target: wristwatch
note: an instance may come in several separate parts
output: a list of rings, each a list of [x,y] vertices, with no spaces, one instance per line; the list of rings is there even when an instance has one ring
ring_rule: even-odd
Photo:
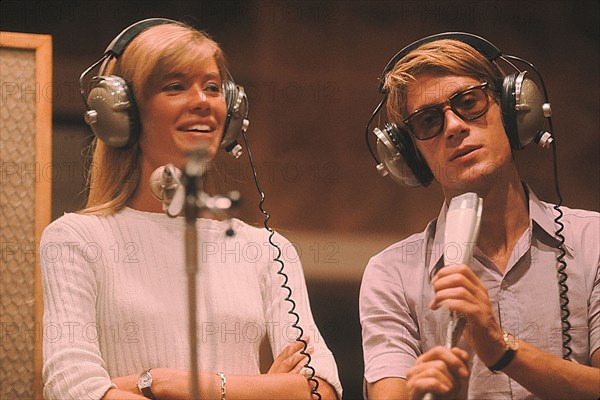
[[[505,345],[505,352],[499,360],[493,365],[488,367],[492,372],[502,371],[501,370],[508,366],[513,359],[519,346],[517,341],[515,337],[511,334],[503,330],[503,338]]]
[[[151,368],[141,373],[142,374],[138,377],[137,384],[138,388],[144,397],[155,400],[156,399],[154,395],[151,390],[152,380],[153,382],[152,376],[150,373]]]

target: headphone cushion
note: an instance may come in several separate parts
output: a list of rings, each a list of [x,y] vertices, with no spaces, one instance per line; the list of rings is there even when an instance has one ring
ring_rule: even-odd
[[[433,175],[431,170],[423,158],[418,151],[408,132],[399,128],[394,124],[386,124],[386,131],[388,132],[391,139],[405,163],[420,185],[427,186],[433,181]]]
[[[521,149],[519,139],[515,107],[516,103],[516,82],[517,74],[510,74],[505,77],[502,82],[501,99],[502,121],[512,149]]]
[[[221,143],[221,147],[228,151],[237,143],[237,139],[240,133],[246,130],[248,122],[247,118],[248,114],[248,101],[243,87],[235,84],[232,80],[225,80],[223,83],[223,89],[227,110],[227,116],[224,125],[224,131]]]

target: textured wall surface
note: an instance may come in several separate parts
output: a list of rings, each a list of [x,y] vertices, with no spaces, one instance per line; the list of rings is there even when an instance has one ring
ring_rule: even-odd
[[[0,399],[33,399],[33,372],[34,368],[33,355],[37,329],[34,312],[34,277],[36,253],[34,225],[35,213],[35,180],[38,175],[32,166],[36,166],[35,149],[35,121],[36,107],[35,82],[35,51],[1,48],[0,53],[0,81],[4,83],[13,83],[17,82],[30,88],[30,96],[5,96],[0,104],[0,158],[2,162],[2,187],[0,193],[0,242],[2,246],[2,261],[0,265],[0,329],[1,333],[0,348]]]

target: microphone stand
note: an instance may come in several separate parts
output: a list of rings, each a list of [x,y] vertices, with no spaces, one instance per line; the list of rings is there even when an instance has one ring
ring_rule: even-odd
[[[185,192],[184,205],[183,205],[185,221],[184,243],[186,271],[188,275],[188,296],[189,322],[190,368],[190,399],[200,399],[199,361],[198,352],[197,323],[197,274],[199,270],[198,245],[199,238],[196,223],[199,214],[202,209],[213,213],[222,215],[239,204],[240,194],[236,191],[231,192],[226,196],[210,196],[198,189],[201,178],[207,168],[206,162],[209,158],[205,150],[191,153],[184,168],[181,182]],[[230,225],[226,232],[226,236],[233,236],[234,232]],[[178,212],[166,213],[171,216],[175,216]]]
[[[184,168],[183,177],[183,184],[185,191],[184,211],[185,221],[185,231],[184,236],[186,269],[188,276],[188,313],[190,352],[190,394],[192,399],[200,399],[199,387],[199,363],[197,351],[198,347],[197,332],[197,294],[196,277],[199,269],[197,244],[198,242],[198,233],[196,227],[196,221],[200,210],[198,199],[198,192],[197,188],[199,180],[204,171],[202,156],[199,152],[194,152],[190,156]]]

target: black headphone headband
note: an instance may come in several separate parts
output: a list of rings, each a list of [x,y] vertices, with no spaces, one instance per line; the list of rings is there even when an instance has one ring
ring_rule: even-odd
[[[146,30],[157,25],[170,24],[181,24],[177,21],[163,18],[149,18],[151,19],[146,19],[133,24],[125,29],[116,37],[113,40],[109,45],[104,55],[109,55],[113,57],[117,57],[121,56],[124,50],[133,39]]]
[[[380,79],[379,90],[381,93],[385,93],[383,87],[386,75],[391,71],[399,60],[406,56],[410,52],[424,44],[444,39],[451,39],[466,43],[477,50],[486,57],[489,61],[493,61],[502,55],[502,52],[494,45],[492,43],[481,37],[473,34],[461,32],[446,32],[429,36],[416,41],[408,45],[399,51],[388,63],[384,69]]]

